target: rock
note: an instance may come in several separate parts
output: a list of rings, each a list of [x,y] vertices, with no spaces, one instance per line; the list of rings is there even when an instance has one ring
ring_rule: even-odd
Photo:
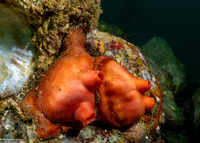
[[[62,45],[62,41],[69,32],[75,29],[83,28],[86,34],[93,30],[97,27],[99,19],[99,15],[102,13],[100,5],[101,0],[87,0],[83,1],[71,0],[50,0],[52,1],[46,0],[39,1],[37,0],[3,0],[2,3],[6,3],[7,5],[11,5],[17,10],[21,12],[26,17],[26,21],[32,26],[33,33],[32,42],[35,44],[38,51],[37,65],[38,69],[47,70],[50,65],[52,64],[59,53]]]
[[[177,60],[169,46],[165,40],[161,38],[157,37],[154,37],[148,41],[143,47],[142,45],[142,51],[144,56],[151,70],[155,76],[159,81],[160,82],[163,96],[163,103],[162,105],[163,113],[165,113],[165,121],[166,121],[163,126],[164,126],[162,131],[166,140],[170,140],[170,141],[174,139],[174,137],[178,137],[177,138],[175,142],[179,140],[184,140],[184,139],[188,140],[188,135],[185,139],[181,134],[180,136],[179,132],[173,133],[173,138],[172,135],[166,132],[171,128],[172,132],[174,130],[173,126],[181,129],[179,130],[183,129],[185,118],[183,112],[176,102],[174,96],[182,91],[185,85],[185,75],[184,66]]]
[[[183,122],[185,118],[183,115],[183,113],[179,107],[177,105],[175,101],[173,93],[169,90],[165,90],[164,92],[163,90],[163,99],[164,101],[162,107],[167,119],[173,124],[178,124],[182,126],[183,126]]]
[[[157,64],[154,60],[150,58],[144,53],[143,54],[144,56],[148,66],[149,66],[150,69],[153,74],[154,74],[156,78],[156,80],[157,78],[160,83],[162,92],[163,91],[168,90],[172,91],[174,87],[173,82],[173,78],[171,74],[167,71],[165,70]]]
[[[174,92],[175,94],[181,91],[183,88],[185,84],[185,72],[184,65],[179,62],[176,58],[173,52],[165,40],[161,38],[157,37],[153,37],[153,38],[149,40],[146,44],[142,46],[142,50],[153,60],[161,67],[165,70],[169,72],[173,78],[173,83],[175,86]]]
[[[163,107],[163,111],[166,115],[166,118],[170,121],[174,122],[174,121],[178,124],[179,124],[183,125],[183,121],[184,119],[183,114],[179,107],[177,105],[174,98],[174,86],[173,75],[163,68],[161,64],[157,62],[156,55],[157,54],[153,55],[152,56],[153,52],[150,52],[149,53],[151,47],[154,51],[155,50],[153,46],[153,41],[155,45],[157,41],[157,45],[161,45],[161,48],[165,48],[167,46],[165,40],[163,45],[163,40],[156,37],[152,39],[146,44],[145,45],[147,46],[143,46],[141,51],[142,51],[145,58],[150,69],[155,76],[159,81],[160,82],[163,96],[163,104],[162,109]],[[146,48],[149,47],[149,49]],[[163,57],[163,56],[164,55],[160,56]],[[157,48],[156,50],[158,51]],[[146,51],[147,51],[149,52],[145,52]],[[165,53],[160,53],[163,54]],[[168,46],[167,48],[169,48]],[[155,59],[154,57],[155,55]],[[160,58],[159,60],[161,60]]]

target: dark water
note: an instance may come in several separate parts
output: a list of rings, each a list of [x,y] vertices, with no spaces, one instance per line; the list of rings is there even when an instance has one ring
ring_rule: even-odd
[[[116,25],[118,27],[124,32],[130,35],[136,32],[137,36],[131,36],[128,40],[136,45],[141,46],[153,37],[158,36],[165,39],[168,43],[174,52],[175,56],[185,65],[187,81],[191,81],[195,79],[200,79],[200,22],[200,0],[114,0],[102,0],[102,7],[104,12],[101,16],[101,19],[110,24]]]

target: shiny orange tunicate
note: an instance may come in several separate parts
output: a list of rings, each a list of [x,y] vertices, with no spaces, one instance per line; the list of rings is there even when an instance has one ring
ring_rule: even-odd
[[[94,97],[94,90],[102,83],[103,79],[103,74],[99,71],[94,71],[94,63],[93,58],[84,51],[84,45],[85,37],[82,33],[82,29],[78,31],[74,31],[68,35],[66,39],[68,42],[69,48],[64,52],[64,56],[61,58],[54,64],[50,68],[42,79],[37,88],[32,90],[25,98],[20,104],[20,106],[27,116],[29,116],[37,121],[37,131],[38,137],[45,139],[51,138],[55,136],[63,130],[65,130],[69,127],[65,127],[65,123],[77,122],[82,124],[84,126],[89,123],[95,120],[96,114],[94,111],[95,104]]]
[[[150,97],[144,95],[146,91],[148,91],[151,87],[151,85],[149,81],[137,78],[128,71],[116,61],[113,59],[109,57],[97,57],[96,59],[95,57],[96,66],[95,66],[97,70],[101,71],[104,75],[104,82],[97,88],[100,98],[98,109],[99,110],[98,115],[100,120],[109,124],[116,127],[126,127],[133,125],[140,117],[144,115],[145,111],[149,110],[153,108],[155,104],[155,102],[154,98]]]

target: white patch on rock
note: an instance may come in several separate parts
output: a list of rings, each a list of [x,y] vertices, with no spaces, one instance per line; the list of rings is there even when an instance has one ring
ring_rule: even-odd
[[[14,47],[10,49],[0,45],[0,61],[1,59],[0,68],[0,97],[4,97],[18,92],[23,88],[25,82],[28,80],[29,76],[32,72],[33,63],[32,60],[34,53],[33,55],[33,51],[27,49],[29,45],[29,43],[28,42],[24,49],[18,48],[19,47]]]

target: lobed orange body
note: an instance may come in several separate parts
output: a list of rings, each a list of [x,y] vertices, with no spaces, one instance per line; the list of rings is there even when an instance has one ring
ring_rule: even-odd
[[[100,119],[100,120],[114,126],[119,127],[124,127],[133,125],[140,117],[144,115],[145,111],[152,109],[155,104],[154,98],[146,96],[144,96],[144,93],[150,89],[151,85],[149,81],[137,78],[129,72],[115,60],[109,57],[97,57],[96,59],[95,57],[96,66],[95,66],[97,70],[101,71],[104,75],[104,82],[98,88],[98,92],[100,97],[100,101],[98,107],[99,111],[98,115]]]
[[[64,131],[68,128],[64,126],[65,123],[74,122],[80,122],[84,126],[89,123],[95,120],[96,114],[93,110],[95,106],[94,95],[94,90],[102,83],[103,79],[103,74],[99,71],[94,71],[94,63],[93,58],[84,51],[84,46],[85,36],[82,35],[82,30],[72,32],[67,38],[70,47],[64,52],[64,56],[55,63],[48,71],[42,79],[38,86],[37,91],[34,90],[26,96],[24,100],[20,104],[20,106],[25,113],[33,118],[38,120],[38,130],[37,128],[38,137],[46,139],[56,136],[61,130],[61,127]]]

